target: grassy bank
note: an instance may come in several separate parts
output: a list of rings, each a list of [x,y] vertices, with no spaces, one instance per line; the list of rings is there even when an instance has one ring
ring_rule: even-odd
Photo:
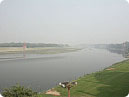
[[[83,76],[85,77],[80,78],[77,80],[78,84],[77,86],[71,89],[71,97],[125,97],[129,92],[129,60],[125,60],[125,61],[120,62],[113,65],[108,68],[107,68],[102,71],[90,74],[88,75]],[[58,97],[67,97],[67,90],[60,87],[56,87],[55,90],[61,93],[61,96],[56,96]],[[43,95],[39,95],[39,97],[57,97],[55,96],[42,94]]]
[[[81,49],[69,47],[45,47],[43,48],[26,48],[25,52],[27,53],[25,54],[55,54],[62,53],[73,52]],[[23,48],[21,47],[2,47],[4,48],[0,48],[0,54],[22,54],[23,52]]]

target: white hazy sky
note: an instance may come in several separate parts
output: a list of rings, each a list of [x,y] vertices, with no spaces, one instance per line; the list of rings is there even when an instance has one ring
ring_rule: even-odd
[[[129,0],[126,1],[129,3]]]
[[[78,44],[87,43],[85,44],[94,43],[120,43],[125,41],[129,41],[129,5],[127,1],[125,0],[4,0],[0,5],[0,42],[33,42],[54,43],[59,43]],[[1,3],[2,0],[0,0]]]
[[[4,0],[0,0],[0,5],[3,1]]]

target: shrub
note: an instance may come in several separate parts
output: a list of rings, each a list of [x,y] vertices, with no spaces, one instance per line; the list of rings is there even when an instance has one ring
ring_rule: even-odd
[[[15,86],[10,87],[12,88],[5,89],[3,90],[2,95],[5,97],[36,97],[37,93],[32,91],[33,90],[29,88],[25,88],[24,86],[17,85]]]

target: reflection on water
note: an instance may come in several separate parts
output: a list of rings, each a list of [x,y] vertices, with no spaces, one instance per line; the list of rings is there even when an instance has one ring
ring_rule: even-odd
[[[60,54],[60,56],[56,54],[52,55],[46,54],[47,55],[42,54],[44,55],[40,54],[26,54],[26,56],[24,56],[20,54],[7,54],[3,55],[0,55],[0,61],[4,61],[15,60],[28,59],[35,59],[36,58],[41,59],[39,58],[47,60],[45,59],[54,59],[59,58],[57,59],[62,58],[65,56],[61,56]],[[57,56],[56,57],[56,55],[57,55]]]
[[[106,49],[112,53],[122,54],[121,55],[126,58],[129,56],[129,55],[127,51],[127,50],[115,49]]]
[[[108,50],[97,49],[93,49],[89,48],[91,49],[84,49],[80,51],[68,53],[61,54],[45,55],[33,55],[31,54],[26,56],[26,58],[14,58],[15,57],[21,57],[21,55],[0,55],[0,89],[14,85],[17,83],[19,83],[23,85],[30,86],[35,90],[40,91],[42,90],[43,91],[48,89],[51,88],[56,85],[60,82],[64,81],[68,81],[73,80],[85,74],[93,72],[104,69],[104,68],[109,66],[119,61],[124,60],[124,58],[119,54],[112,53],[107,51]],[[2,59],[2,57],[5,58],[9,58],[13,57],[14,59],[12,60],[6,59]]]

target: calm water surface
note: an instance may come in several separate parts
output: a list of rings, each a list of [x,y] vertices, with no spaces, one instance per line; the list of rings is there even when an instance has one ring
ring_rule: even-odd
[[[60,82],[73,80],[85,74],[101,70],[105,68],[106,67],[110,66],[114,63],[124,60],[124,58],[119,54],[112,53],[106,50],[89,48],[91,49],[84,49],[80,51],[62,54],[48,55],[27,55],[25,59],[23,58],[19,58],[22,56],[20,55],[0,55],[0,90],[3,90],[1,89],[17,84],[15,83],[20,83],[20,84],[32,87],[34,90],[39,91],[44,91],[55,86],[56,85]]]

